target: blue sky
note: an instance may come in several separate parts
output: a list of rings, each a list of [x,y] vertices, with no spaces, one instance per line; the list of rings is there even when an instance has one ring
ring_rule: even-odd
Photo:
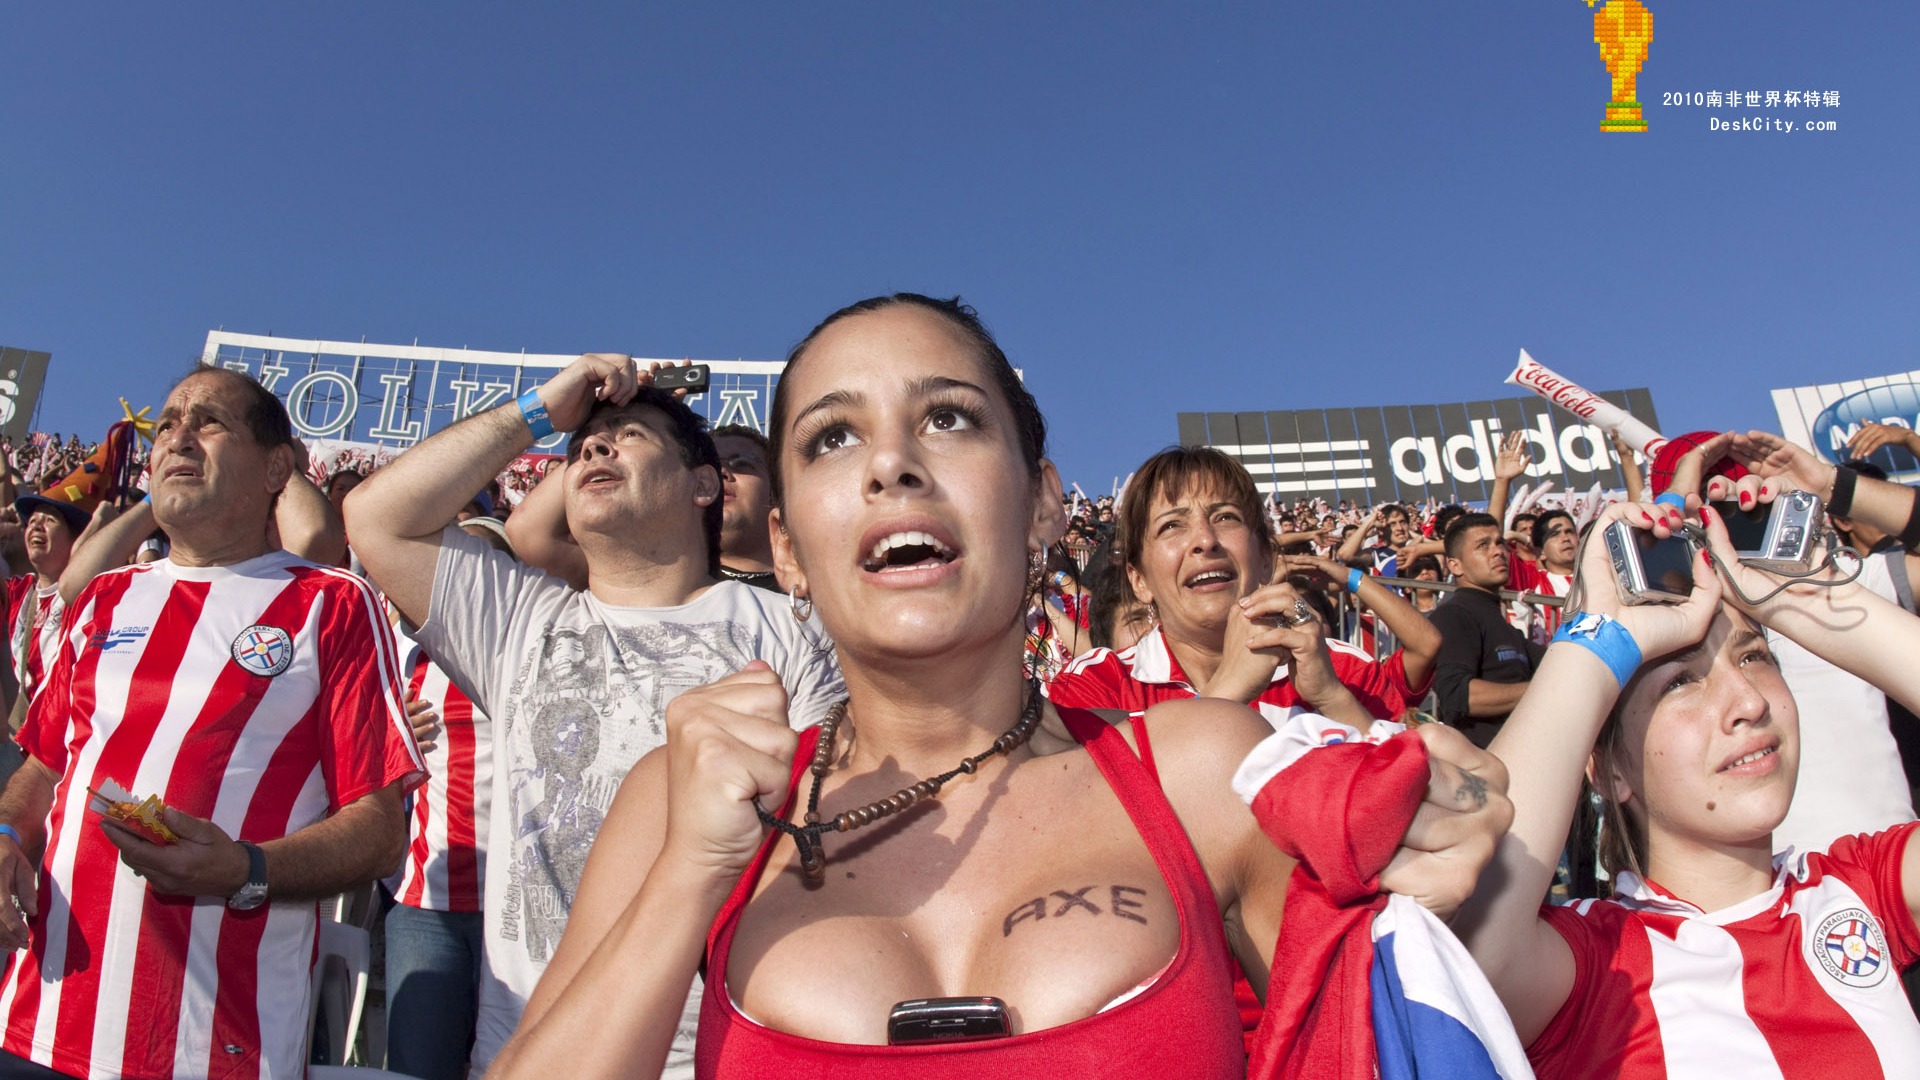
[[[1182,5],[1027,3],[961,5],[13,4],[0,15],[0,342],[54,353],[41,427],[103,431],[119,395],[154,404],[211,330],[542,352],[616,348],[649,356],[776,359],[821,316],[850,300],[895,289],[961,294],[978,306],[1032,385],[1054,426],[1062,472],[1095,488],[1175,437],[1175,412],[1429,403],[1497,397],[1519,348],[1594,389],[1650,386],[1666,430],[1774,424],[1768,388],[1916,369],[1920,10],[1911,4],[1697,3],[1651,0],[1656,36],[1638,89],[1652,130],[1640,136],[1598,132],[1608,87],[1582,0],[1469,4]],[[1663,92],[1838,90],[1838,109],[1662,107]],[[1709,119],[1752,116],[1839,121],[1831,133],[1710,133]]]

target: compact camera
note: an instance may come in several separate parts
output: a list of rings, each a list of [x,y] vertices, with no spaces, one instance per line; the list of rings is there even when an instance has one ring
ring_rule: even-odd
[[[666,366],[656,372],[653,385],[660,390],[685,389],[690,396],[704,393],[708,390],[710,377],[710,365],[702,364]]]
[[[1603,538],[1621,596],[1629,604],[1685,602],[1693,588],[1693,564],[1698,549],[1692,540],[1681,533],[1664,540],[1658,539],[1649,531],[1634,528],[1625,521],[1615,521],[1605,529]]]
[[[1802,574],[1810,569],[1815,557],[1815,547],[1824,532],[1824,507],[1817,495],[1796,490],[1783,494],[1768,505],[1743,511],[1735,501],[1718,501],[1711,504],[1724,522],[1737,557],[1744,564],[1761,569],[1788,574]]]

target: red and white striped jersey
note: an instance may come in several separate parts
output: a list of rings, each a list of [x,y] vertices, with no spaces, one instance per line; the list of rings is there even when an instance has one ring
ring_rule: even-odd
[[[1569,595],[1573,575],[1550,572],[1539,562],[1509,557],[1510,577],[1507,588],[1515,591],[1562,598]],[[1563,608],[1547,605],[1535,606],[1515,603],[1508,606],[1509,622],[1532,640],[1545,645],[1557,630],[1564,612]]]
[[[1165,642],[1161,628],[1156,627],[1126,650],[1093,649],[1075,659],[1043,688],[1055,706],[1091,709],[1123,709],[1136,717],[1161,701],[1189,699],[1198,695]],[[1396,720],[1407,710],[1407,699],[1382,667],[1363,651],[1339,641],[1327,641],[1334,675],[1353,692],[1358,701],[1375,719]],[[1290,678],[1290,665],[1280,664],[1269,686],[1249,704],[1277,726],[1287,720],[1302,701]]]
[[[58,595],[58,586],[39,590],[35,573],[12,577],[7,580],[7,624],[16,682],[36,694],[45,679],[46,659],[57,652],[63,606]],[[29,596],[35,600],[32,605],[27,604]]]
[[[1542,1080],[1576,1077],[1652,1080],[1738,1077],[1818,1080],[1912,1076],[1920,1064],[1920,1027],[1902,989],[1900,971],[1920,959],[1920,940],[1900,881],[1906,846],[1916,826],[1910,823],[1885,832],[1841,839],[1827,852],[1775,859],[1781,873],[1773,889],[1726,909],[1708,914],[1629,874],[1621,874],[1617,899],[1543,908],[1542,915],[1569,944],[1575,960],[1575,984],[1569,999],[1527,1052]]]
[[[166,561],[115,570],[93,580],[70,607],[60,649],[18,739],[27,753],[60,776],[53,799],[29,949],[13,959],[0,990],[4,1050],[77,1077],[301,1077],[317,912],[314,904],[271,903],[244,913],[227,908],[222,897],[162,897],[128,869],[100,828],[86,789],[109,780],[214,823],[236,838],[262,843],[288,835],[381,788],[425,779],[406,721],[396,647],[369,586],[355,576],[276,552],[228,567],[180,567]]]
[[[428,782],[414,792],[408,853],[396,897],[400,903],[425,910],[467,912],[482,911],[486,854],[485,834],[478,824],[489,821],[492,774],[492,744],[490,721],[422,650],[414,650],[410,694],[432,703],[440,718],[442,731],[425,757],[430,776]]]

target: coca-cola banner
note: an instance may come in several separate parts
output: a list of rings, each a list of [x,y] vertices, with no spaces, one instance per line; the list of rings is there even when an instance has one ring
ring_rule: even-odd
[[[1212,445],[1238,458],[1264,492],[1284,496],[1315,496],[1364,504],[1392,501],[1477,503],[1486,500],[1493,478],[1493,462],[1505,432],[1525,431],[1534,459],[1525,477],[1515,482],[1533,484],[1549,479],[1563,491],[1622,487],[1625,481],[1607,431],[1614,425],[1560,411],[1545,395],[1447,404],[1255,412],[1179,413],[1176,421],[1182,445]],[[1645,388],[1582,394],[1581,407],[1605,406],[1652,433],[1660,430],[1652,398]]]

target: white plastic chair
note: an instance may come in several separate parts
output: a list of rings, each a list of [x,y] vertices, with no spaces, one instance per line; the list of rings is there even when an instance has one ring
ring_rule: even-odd
[[[320,907],[321,920],[351,925],[370,930],[378,917],[380,907],[378,882],[341,893],[323,902]]]
[[[318,924],[318,952],[311,976],[311,998],[310,1032],[316,1029],[318,1020],[324,1017],[327,1043],[323,1049],[325,1065],[344,1065],[358,1038],[370,976],[370,938],[367,931],[358,927],[323,919]],[[356,1070],[361,1076],[374,1076],[372,1071]]]

